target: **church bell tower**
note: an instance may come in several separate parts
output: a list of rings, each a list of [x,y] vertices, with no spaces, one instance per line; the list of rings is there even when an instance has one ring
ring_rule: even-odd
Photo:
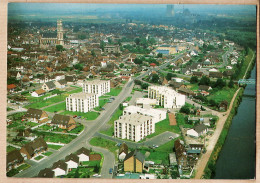
[[[60,45],[64,45],[63,35],[63,31],[62,20],[57,20],[57,34],[58,44]]]

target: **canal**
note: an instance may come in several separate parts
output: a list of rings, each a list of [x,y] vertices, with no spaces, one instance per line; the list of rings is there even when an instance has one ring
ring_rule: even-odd
[[[242,100],[238,108],[238,112],[234,117],[231,125],[224,145],[223,146],[218,159],[216,163],[216,173],[214,179],[254,179],[255,175],[255,158],[256,154],[255,153],[256,149],[255,144],[256,120],[256,92],[255,85],[247,85],[244,91],[244,96],[243,94]],[[251,79],[256,79],[256,65],[251,72]]]

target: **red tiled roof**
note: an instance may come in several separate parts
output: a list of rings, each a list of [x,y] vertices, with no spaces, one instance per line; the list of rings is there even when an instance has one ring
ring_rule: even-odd
[[[16,85],[14,84],[9,84],[11,85],[7,85],[7,89],[10,90],[16,88]]]

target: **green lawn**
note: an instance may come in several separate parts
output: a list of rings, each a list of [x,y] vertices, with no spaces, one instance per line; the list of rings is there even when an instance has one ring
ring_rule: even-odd
[[[82,131],[84,130],[84,126],[82,125],[78,125],[78,126],[70,131],[67,132],[69,133],[73,133],[78,134]]]
[[[33,159],[38,160],[39,160],[45,157],[40,155],[38,156],[35,158]]]
[[[25,170],[29,168],[31,166],[28,164],[23,164],[18,167],[17,168],[18,171]]]
[[[152,161],[156,163],[157,164],[169,164],[168,154],[167,152],[163,152],[152,149],[144,148],[139,150],[141,151],[140,152],[145,155],[145,154],[147,151],[151,153],[150,154],[147,158],[144,159],[147,161]]]
[[[37,128],[37,130],[46,130],[46,131],[51,129],[54,128],[48,125],[45,124]]]
[[[104,131],[101,131],[99,132],[107,135],[112,136],[114,132],[114,121],[118,119],[119,119],[119,117],[123,114],[123,110],[122,110],[118,108],[111,118],[107,124],[110,125],[111,125],[109,129]]]
[[[105,148],[114,153],[116,153],[115,151],[119,148],[116,146],[116,142],[111,141],[100,137],[93,137],[90,141],[90,143],[91,145],[100,147]]]
[[[177,113],[176,117],[176,121],[178,125],[179,126],[183,126],[185,128],[191,128],[194,126],[190,124],[187,124],[185,121],[185,115],[181,113]]]
[[[46,100],[43,100],[43,98],[38,98],[37,102],[33,102],[33,103],[23,107],[27,108],[34,108],[38,109],[49,105],[63,101],[65,101],[66,97],[70,96],[68,95],[74,93],[78,93],[82,91],[82,88],[78,88],[69,92],[63,93],[60,95],[50,98]]]
[[[178,126],[177,125],[173,126],[170,126],[169,123],[169,119],[168,114],[166,119],[156,123],[155,126],[155,133],[152,134],[145,137],[146,138],[138,142],[143,142],[145,139],[153,137],[158,135],[166,131],[168,131],[176,133],[180,133],[180,130]]]
[[[13,151],[13,150],[18,149],[12,146],[8,145],[6,148],[7,153]]]
[[[58,145],[48,144],[48,148],[50,148],[56,150],[60,149],[60,148],[64,146]]]
[[[234,88],[230,88],[226,87],[222,89],[215,92],[213,92],[206,98],[209,100],[213,99],[214,100],[218,103],[219,103],[224,100],[228,101],[229,105],[231,101],[234,95],[234,94],[238,88],[237,86],[234,86]]]
[[[128,96],[130,97],[127,97],[126,101],[130,101],[132,98],[132,96]]]
[[[56,134],[49,132],[44,132],[34,131],[35,132],[32,132],[38,136],[43,136],[45,141],[47,142],[62,143],[67,144],[71,142],[71,141],[77,137],[78,136],[73,135],[61,134]]]
[[[177,138],[175,139],[170,141],[162,145],[157,148],[156,147],[156,151],[163,152],[172,153],[173,151],[174,143]]]
[[[121,93],[122,88],[120,87],[116,87],[118,88],[111,88],[109,93],[106,93],[106,95],[115,96],[119,95],[120,91]]]
[[[43,109],[46,111],[51,112],[56,112],[54,111],[58,112],[64,110],[66,110],[66,102],[62,102],[62,103]]]
[[[87,166],[97,166],[95,165],[100,166],[101,160],[97,160],[95,161],[86,161],[82,163],[82,165]]]
[[[39,125],[39,123],[29,122],[28,122],[24,125],[32,127]]]
[[[197,91],[199,88],[198,83],[194,83],[196,84],[191,84],[187,87],[191,87],[189,89],[193,91]]]
[[[46,153],[41,153],[46,156],[51,156],[49,155],[53,154],[53,152],[44,152]],[[49,145],[48,144],[48,146],[49,146]]]
[[[90,111],[86,113],[78,112],[69,111],[65,111],[59,114],[68,115],[74,116],[75,115],[80,116],[86,119],[87,120],[95,120],[99,115],[99,113],[98,112]]]

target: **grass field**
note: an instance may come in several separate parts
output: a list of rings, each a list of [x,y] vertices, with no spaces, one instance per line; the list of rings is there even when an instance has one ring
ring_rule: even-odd
[[[238,87],[236,86],[233,87],[235,88],[230,88],[226,87],[218,91],[214,92],[213,92],[206,98],[209,100],[213,99],[214,100],[218,103],[219,103],[224,100],[228,101],[228,103],[230,103]]]
[[[59,114],[68,115],[75,116],[73,115],[81,116],[81,117],[86,119],[87,120],[95,120],[99,115],[99,113],[97,112],[90,111],[86,113],[79,112],[65,111]]]
[[[177,113],[176,116],[176,121],[178,125],[179,126],[183,126],[185,128],[191,128],[194,126],[190,124],[187,124],[185,121],[185,115],[180,113]]]
[[[52,112],[56,112],[54,111],[58,112],[66,109],[66,102],[62,102],[62,103],[49,107],[44,109],[44,111]]]
[[[56,150],[60,149],[60,148],[64,146],[58,145],[48,144],[48,148],[50,148]]]
[[[38,136],[44,136],[44,140],[47,142],[61,143],[66,144],[70,143],[72,140],[76,138],[76,136],[74,135],[60,134],[56,134],[48,132],[43,132],[35,131],[32,133],[34,133]]]
[[[38,161],[39,160],[45,157],[40,155],[35,158],[34,159]]]
[[[115,151],[119,148],[117,147],[115,142],[99,137],[93,137],[90,141],[90,143],[91,145],[105,148],[114,153],[116,153]]]
[[[107,135],[112,136],[114,132],[114,121],[118,119],[119,119],[119,118],[123,113],[123,111],[122,110],[118,108],[111,118],[107,124],[111,125],[109,129],[107,130],[99,132]]]
[[[116,87],[118,88],[111,88],[109,93],[106,93],[106,95],[115,96],[119,95],[120,91],[121,93],[122,88],[120,87]]]
[[[53,154],[53,152],[44,152],[46,153],[41,153],[46,156],[51,156],[49,155]]]
[[[37,98],[39,99],[38,101],[33,103],[23,107],[27,108],[34,108],[38,109],[49,105],[63,101],[65,101],[66,97],[68,97],[70,94],[74,93],[78,93],[82,91],[82,88],[77,88],[77,89],[64,93],[63,93],[60,95],[50,98],[46,100],[43,100],[43,98]]]

